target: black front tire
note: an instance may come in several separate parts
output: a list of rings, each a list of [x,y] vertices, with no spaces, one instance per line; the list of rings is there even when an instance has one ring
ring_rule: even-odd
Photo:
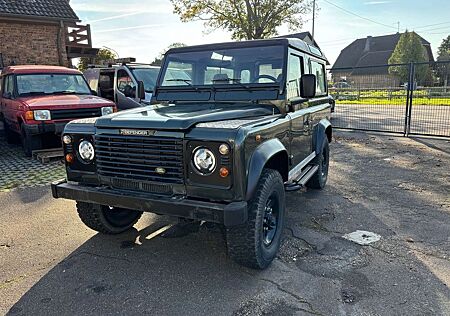
[[[264,269],[270,265],[279,250],[284,223],[285,205],[285,191],[282,177],[278,171],[270,169],[264,169],[258,184],[257,191],[255,195],[249,204],[248,215],[248,220],[246,224],[227,228],[226,233],[228,252],[229,256],[236,262],[244,266],[255,269]],[[268,211],[269,203],[272,210]]]
[[[120,208],[112,208],[108,206],[82,202],[77,202],[77,208],[78,214],[83,223],[90,228],[98,232],[105,234],[119,234],[128,230],[139,220],[142,215],[142,212]]]
[[[315,159],[312,163],[319,167],[317,171],[311,179],[307,182],[306,187],[314,189],[323,189],[325,186],[328,178],[329,164],[329,144],[328,139],[325,138],[323,142],[321,152]]]
[[[32,135],[27,132],[23,124],[21,127],[21,141],[24,152],[26,157],[31,157],[34,150],[37,150],[42,149],[42,140],[41,136],[37,135]]]

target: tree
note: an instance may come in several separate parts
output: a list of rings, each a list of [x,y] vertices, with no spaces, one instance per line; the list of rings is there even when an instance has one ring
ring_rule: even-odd
[[[442,43],[438,49],[438,54],[437,61],[449,61],[449,63],[437,63],[436,66],[436,74],[439,79],[440,83],[447,87],[450,81],[450,35],[446,37],[448,38],[443,39]]]
[[[163,51],[159,53],[159,54],[151,64],[154,66],[161,66],[163,58],[164,58],[164,54],[170,49],[179,47],[183,47],[187,46],[187,45],[183,43],[178,43],[178,42],[170,45]]]
[[[174,13],[178,14],[183,22],[194,21],[205,21],[205,26],[211,30],[218,29],[224,29],[230,31],[233,39],[240,40],[263,39],[277,35],[277,28],[283,25],[287,24],[290,30],[297,30],[301,28],[303,24],[303,16],[311,11],[311,0],[170,0],[174,7]]]
[[[81,71],[85,71],[83,70],[87,69],[89,64],[102,64],[102,63],[107,61],[111,61],[118,57],[112,50],[105,48],[103,48],[98,51],[96,57],[92,58],[84,57],[80,58],[80,60],[78,64],[78,69]]]
[[[420,37],[414,32],[409,32],[407,31],[402,34],[391,56],[388,61],[389,64],[405,64],[413,62],[429,62],[427,53],[423,45]],[[402,66],[393,66],[389,67],[389,74],[398,76],[401,82],[409,82],[409,67],[404,65]],[[430,76],[430,69],[428,65],[415,65],[415,79],[420,82]]]

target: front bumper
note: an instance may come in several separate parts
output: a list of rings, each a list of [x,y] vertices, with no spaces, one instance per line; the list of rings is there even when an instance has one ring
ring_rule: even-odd
[[[42,122],[38,124],[24,124],[24,127],[29,135],[36,135],[48,133],[54,133],[58,135],[62,134],[63,131],[65,127],[68,122]]]
[[[224,224],[226,226],[233,226],[242,224],[247,221],[247,202],[242,201],[225,204],[195,200],[182,197],[169,197],[145,194],[112,189],[103,187],[94,187],[68,183],[65,179],[52,183],[52,193],[54,198],[62,198],[85,202],[124,208],[184,218]]]

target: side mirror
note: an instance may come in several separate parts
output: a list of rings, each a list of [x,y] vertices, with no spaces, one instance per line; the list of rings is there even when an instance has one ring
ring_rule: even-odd
[[[99,96],[98,95],[97,91],[91,89],[91,94],[95,96]]]
[[[316,76],[313,74],[305,74],[301,76],[300,89],[300,96],[303,98],[309,99],[315,97],[316,93]]]
[[[137,96],[140,100],[144,100],[145,98],[145,89],[143,81],[138,81],[137,84],[138,84],[137,89]]]

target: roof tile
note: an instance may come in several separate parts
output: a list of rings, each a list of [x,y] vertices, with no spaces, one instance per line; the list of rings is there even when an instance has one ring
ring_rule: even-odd
[[[71,7],[68,0],[0,0],[0,16],[5,15],[10,15],[32,17],[70,20],[79,21],[78,17]]]

